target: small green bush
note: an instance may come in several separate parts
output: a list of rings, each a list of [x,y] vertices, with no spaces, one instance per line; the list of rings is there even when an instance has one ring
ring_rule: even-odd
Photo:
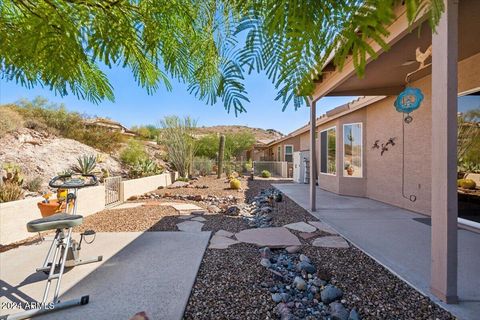
[[[472,190],[476,188],[476,184],[474,180],[470,179],[458,179],[457,181],[457,185],[462,188],[467,189],[472,189]]]
[[[23,190],[21,186],[15,183],[8,182],[0,185],[0,203],[5,202],[13,201],[21,199],[23,195]]]
[[[271,177],[271,173],[267,170],[263,170],[261,173],[261,176],[264,178],[269,178]]]
[[[18,129],[22,127],[23,121],[23,119],[21,115],[10,107],[0,107],[0,137],[2,137],[7,133]]]
[[[176,181],[189,182],[189,178],[187,177],[178,177],[176,180]]]
[[[119,148],[120,144],[124,142],[125,138],[120,132],[113,131],[97,127],[89,127],[91,128],[79,130],[77,134],[72,138],[87,145],[107,153],[111,152]]]
[[[243,167],[244,171],[245,172],[246,172],[250,173],[253,167],[253,163],[252,160],[248,160],[250,161],[245,162]]]
[[[35,177],[26,181],[24,185],[25,185],[26,189],[32,192],[39,192],[41,189],[43,181],[42,178],[37,176],[38,177]]]
[[[134,140],[130,140],[127,145],[122,151],[120,155],[120,158],[123,163],[127,165],[133,166],[138,163],[147,159],[148,159],[148,156],[143,145],[139,142]]]
[[[193,171],[194,173],[199,175],[204,176],[211,174],[213,169],[214,162],[213,160],[206,157],[195,157],[193,163]]]
[[[163,169],[156,164],[155,162],[150,159],[142,159],[133,166],[130,170],[130,176],[133,178],[137,178],[150,176],[155,175],[162,173]]]

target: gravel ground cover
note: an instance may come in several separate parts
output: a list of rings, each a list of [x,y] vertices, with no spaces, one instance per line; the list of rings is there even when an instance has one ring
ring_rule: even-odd
[[[341,289],[344,294],[341,302],[349,309],[355,307],[362,319],[455,319],[450,314],[416,291],[355,247],[344,249],[329,249],[310,246],[314,238],[328,234],[318,231],[313,238],[303,239],[299,231],[291,230],[293,234],[297,235],[303,246],[300,252],[308,256],[318,271],[318,276]],[[270,271],[259,263],[261,258],[258,247],[242,243],[233,245],[226,249],[207,249],[205,254],[184,315],[184,319],[279,319],[277,303],[272,300],[271,288],[276,280]],[[178,202],[191,203],[203,207],[202,202],[190,200],[174,200],[164,197],[165,193],[174,194],[225,197],[233,194],[224,180],[218,180],[214,177],[203,177],[191,185],[209,186],[204,189],[194,187],[158,190],[154,193],[161,195],[160,199],[142,201],[157,204],[126,209],[108,210],[86,217],[83,225],[74,229],[79,232],[90,229],[100,232],[138,231],[177,231],[176,224],[185,221],[179,218],[179,214],[174,208],[167,206],[159,206],[157,202]],[[290,223],[317,220],[285,195],[282,202],[273,203],[272,226],[282,226]],[[203,229],[215,232],[222,229],[232,232],[238,232],[249,227],[241,216],[227,216],[221,213],[209,213],[202,216],[206,219]],[[239,200],[249,202],[263,190],[271,187],[272,181],[242,179],[242,192],[232,191]]]

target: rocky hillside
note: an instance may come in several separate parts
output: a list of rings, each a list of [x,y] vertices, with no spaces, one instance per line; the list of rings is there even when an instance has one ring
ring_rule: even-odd
[[[235,125],[229,125],[223,126],[219,125],[219,126],[204,127],[200,127],[196,129],[199,134],[224,133],[250,132],[254,135],[257,140],[264,140],[277,139],[282,137],[283,135],[282,133],[274,129],[269,129],[253,128],[245,126]]]
[[[27,180],[38,176],[42,178],[44,187],[48,184],[48,179],[77,163],[77,157],[84,155],[101,154],[102,162],[97,165],[101,169],[108,169],[112,175],[123,173],[121,164],[118,160],[111,156],[79,142],[71,139],[62,138],[43,132],[23,128],[7,134],[0,139],[0,163],[8,163],[12,162],[18,164],[21,168]]]

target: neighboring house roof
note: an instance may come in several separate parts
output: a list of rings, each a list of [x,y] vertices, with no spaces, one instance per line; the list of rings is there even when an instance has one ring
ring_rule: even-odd
[[[360,109],[368,106],[376,102],[385,98],[385,96],[368,96],[366,97],[360,97],[353,100],[345,104],[328,111],[316,119],[316,127],[340,117]],[[310,126],[308,122],[307,124],[283,137],[279,139],[273,141],[268,144],[268,147],[270,147],[286,140],[300,135],[310,130]]]
[[[118,130],[125,134],[130,135],[136,135],[136,133],[130,130],[126,127],[121,124],[121,123],[114,121],[110,119],[102,118],[91,118],[93,119],[88,119],[84,122],[86,126],[90,125],[104,127]]]

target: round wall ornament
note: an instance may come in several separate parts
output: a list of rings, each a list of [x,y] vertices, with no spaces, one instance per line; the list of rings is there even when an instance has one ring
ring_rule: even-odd
[[[424,99],[424,95],[420,89],[412,87],[408,87],[399,94],[394,103],[395,108],[398,112],[407,113],[407,114],[419,108],[421,103]]]

